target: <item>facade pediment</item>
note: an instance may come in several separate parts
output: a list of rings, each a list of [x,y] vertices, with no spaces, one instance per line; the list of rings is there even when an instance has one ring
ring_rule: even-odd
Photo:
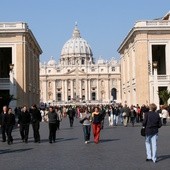
[[[78,69],[78,71],[77,69],[78,73],[76,73],[76,69],[74,69],[65,74],[68,75],[74,75],[78,74],[80,75],[84,75],[87,74],[83,71]]]

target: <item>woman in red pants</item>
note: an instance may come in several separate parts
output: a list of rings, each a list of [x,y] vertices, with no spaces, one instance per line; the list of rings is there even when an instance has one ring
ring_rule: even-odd
[[[94,141],[96,144],[99,143],[100,134],[101,126],[101,122],[102,118],[101,120],[101,115],[98,107],[95,107],[95,109],[93,113],[92,114],[92,124],[94,139]]]

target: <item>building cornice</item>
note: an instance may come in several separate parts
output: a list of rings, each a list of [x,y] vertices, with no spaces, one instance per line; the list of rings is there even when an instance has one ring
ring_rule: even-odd
[[[133,28],[129,31],[128,35],[127,35],[119,47],[117,51],[120,53],[123,48],[125,45],[129,40],[135,32],[140,31],[144,32],[145,31],[168,31],[166,30],[170,31],[170,20],[153,20],[149,21],[140,21],[136,22],[136,23]]]

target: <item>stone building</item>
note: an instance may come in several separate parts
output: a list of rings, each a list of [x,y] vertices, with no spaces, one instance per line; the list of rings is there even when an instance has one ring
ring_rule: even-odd
[[[61,52],[60,60],[57,62],[52,58],[46,63],[40,63],[40,90],[41,92],[40,101],[44,103],[51,104],[63,103],[64,104],[72,102],[100,103],[108,103],[112,100],[120,101],[121,97],[120,84],[120,65],[116,60],[112,59],[109,61],[105,61],[100,57],[95,63],[93,56],[92,50],[86,40],[81,37],[79,29],[75,26],[72,36],[64,45]]]
[[[144,104],[148,104],[154,101],[158,106],[161,102],[158,96],[158,92],[166,89],[170,90],[170,12],[163,17],[158,19],[151,20],[141,21],[136,22],[134,26],[123,41],[118,50],[121,56],[121,79],[122,103],[126,103],[129,105],[133,104],[137,104],[141,105]]]
[[[31,30],[29,29],[27,24],[22,22],[15,22],[13,23],[0,23],[0,100],[1,106],[7,103],[6,99],[10,95],[17,99],[10,102],[10,106],[13,107],[26,105],[29,106],[33,103],[39,104],[40,93],[39,92],[39,57],[42,51]]]

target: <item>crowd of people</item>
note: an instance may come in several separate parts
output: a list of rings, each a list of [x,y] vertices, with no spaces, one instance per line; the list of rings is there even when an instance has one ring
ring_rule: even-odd
[[[49,143],[54,143],[56,140],[56,131],[60,129],[60,123],[64,117],[68,117],[69,119],[70,127],[73,127],[75,117],[80,119],[80,123],[82,124],[84,136],[84,140],[85,144],[89,143],[91,134],[91,126],[94,138],[94,143],[98,144],[100,139],[100,133],[104,126],[104,121],[107,114],[109,126],[117,126],[121,124],[126,127],[130,124],[134,127],[136,123],[141,123],[146,130],[146,135],[145,140],[147,157],[146,161],[151,161],[156,162],[157,160],[156,154],[157,148],[156,144],[158,136],[158,129],[163,125],[167,125],[167,119],[170,115],[170,107],[165,105],[161,106],[159,110],[155,104],[150,104],[150,106],[144,105],[140,107],[140,105],[127,107],[126,103],[123,107],[121,104],[114,104],[110,105],[97,105],[67,106],[50,106],[44,109],[39,109],[36,105],[32,105],[29,109],[25,106],[21,108],[16,108],[13,113],[12,109],[4,105],[3,110],[0,115],[0,124],[2,135],[2,142],[7,142],[9,145],[13,143],[12,131],[14,126],[17,125],[19,128],[21,139],[23,142],[28,143],[29,135],[29,128],[30,124],[32,125],[34,141],[36,143],[40,143],[40,135],[39,131],[40,127],[40,122],[43,121],[48,122],[49,128]]]

